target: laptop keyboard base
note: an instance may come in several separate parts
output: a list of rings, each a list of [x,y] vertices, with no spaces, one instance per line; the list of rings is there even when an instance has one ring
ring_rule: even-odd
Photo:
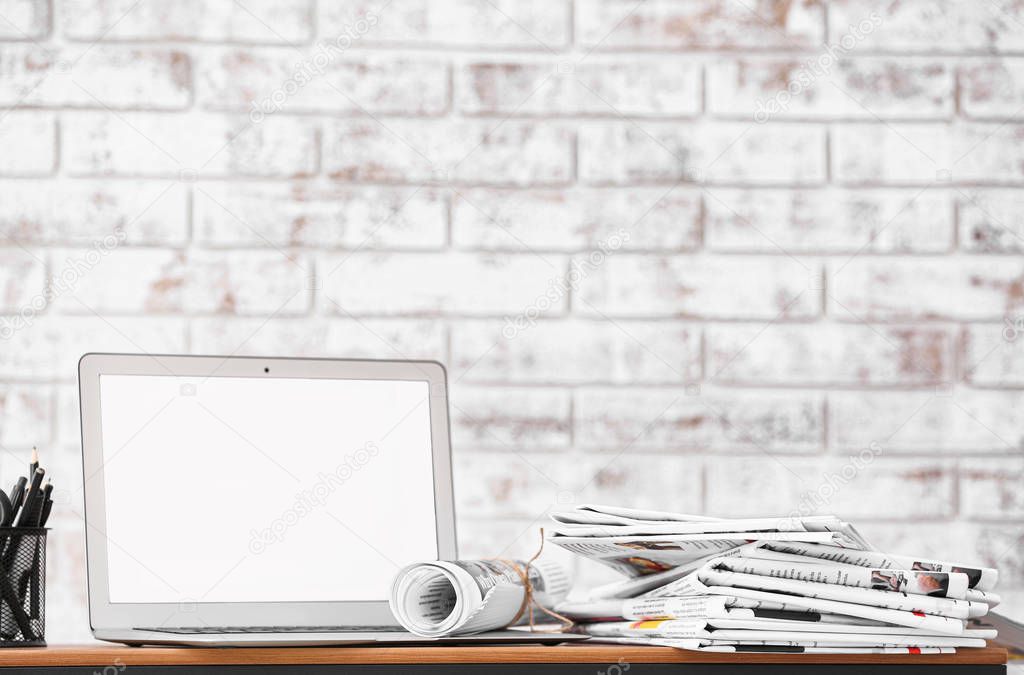
[[[401,626],[356,626],[298,626],[216,627],[174,627],[138,628],[138,630],[184,635],[229,634],[293,633],[366,633],[405,632]]]

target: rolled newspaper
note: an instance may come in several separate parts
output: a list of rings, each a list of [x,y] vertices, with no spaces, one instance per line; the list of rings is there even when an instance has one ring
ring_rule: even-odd
[[[473,560],[469,561],[432,561],[407,566],[398,573],[393,584],[390,601],[391,610],[401,625],[414,634],[425,637],[435,637],[472,634],[504,628],[513,625],[533,624],[533,608],[558,617],[549,610],[568,594],[571,579],[559,564],[550,561],[524,562],[512,560]]]

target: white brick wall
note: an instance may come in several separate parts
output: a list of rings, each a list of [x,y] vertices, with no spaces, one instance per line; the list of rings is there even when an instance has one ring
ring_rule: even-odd
[[[87,639],[74,363],[85,350],[435,358],[449,364],[462,550],[470,556],[525,553],[548,509],[586,500],[731,515],[801,510],[848,515],[881,547],[970,559],[1002,567],[1008,612],[1024,615],[1024,34],[1024,3],[945,0],[767,0],[749,6],[733,0],[240,0],[0,0],[0,448],[0,477],[7,481],[33,443],[41,445],[62,489],[51,550],[49,636],[53,642]],[[849,478],[850,455],[874,458]],[[607,579],[591,566],[577,565],[583,579]]]

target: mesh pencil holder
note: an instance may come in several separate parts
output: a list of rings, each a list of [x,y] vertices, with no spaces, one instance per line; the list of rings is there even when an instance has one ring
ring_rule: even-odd
[[[44,632],[45,598],[45,562],[47,530],[43,528],[21,528],[0,527],[0,609],[0,647],[45,646]]]

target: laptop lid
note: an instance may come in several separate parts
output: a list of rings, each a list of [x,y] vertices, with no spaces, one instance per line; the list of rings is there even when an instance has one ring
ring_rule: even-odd
[[[153,627],[372,625],[395,624],[386,602],[393,575],[405,564],[426,559],[455,559],[456,546],[445,370],[436,362],[103,354],[86,354],[79,363],[90,617],[93,629]]]

